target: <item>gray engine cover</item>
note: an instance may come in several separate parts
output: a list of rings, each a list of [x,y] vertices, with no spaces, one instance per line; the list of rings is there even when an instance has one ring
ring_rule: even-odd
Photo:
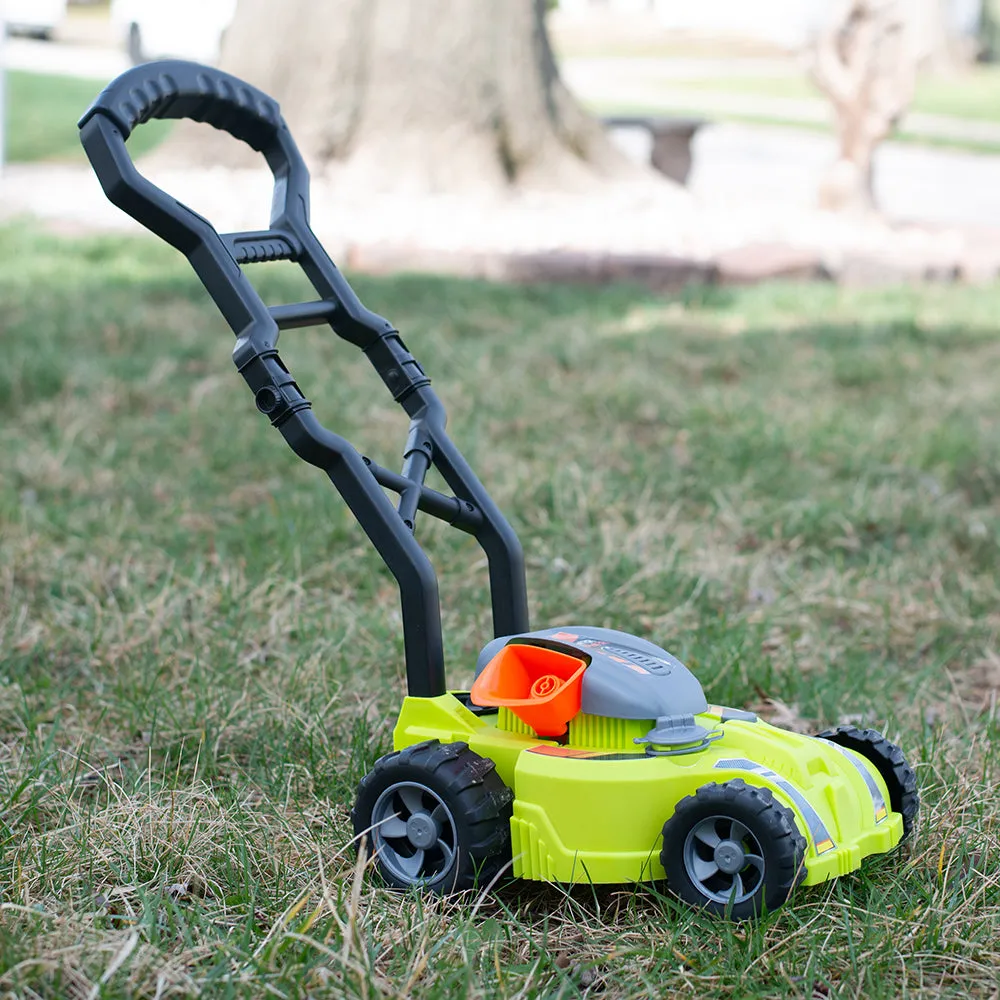
[[[700,683],[687,667],[665,650],[637,636],[610,629],[573,625],[496,638],[483,648],[477,661],[476,677],[502,647],[513,641],[541,640],[542,644],[591,661],[582,678],[582,712],[598,716],[627,719],[658,719],[665,716],[696,715],[707,710],[707,702]]]

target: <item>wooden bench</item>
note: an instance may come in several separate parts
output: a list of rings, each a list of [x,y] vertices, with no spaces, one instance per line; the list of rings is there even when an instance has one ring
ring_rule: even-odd
[[[708,123],[706,119],[640,115],[616,115],[602,118],[602,122],[607,129],[645,129],[652,139],[650,163],[657,170],[678,183],[685,184],[692,166],[691,144],[698,130]]]

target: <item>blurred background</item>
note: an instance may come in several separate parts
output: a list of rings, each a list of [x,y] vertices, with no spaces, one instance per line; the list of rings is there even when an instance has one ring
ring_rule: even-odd
[[[335,248],[365,268],[471,269],[470,250],[492,255],[568,253],[669,256],[756,275],[816,272],[858,280],[935,275],[989,278],[1000,268],[1000,187],[993,182],[1000,165],[1000,38],[995,0],[758,0],[706,0],[698,5],[665,0],[548,0],[544,17],[557,71],[574,99],[597,120],[615,149],[683,189],[686,199],[668,199],[665,186],[625,196],[621,186],[602,185],[599,196],[562,205],[578,178],[552,169],[539,197],[508,199],[539,187],[529,171],[500,185],[508,202],[499,214],[472,193],[466,179],[483,172],[473,154],[469,168],[443,175],[440,162],[458,159],[458,143],[443,157],[441,143],[415,142],[420,151],[434,145],[435,166],[420,166],[422,152],[400,155],[412,110],[402,98],[396,125],[382,127],[394,152],[384,156],[381,142],[365,142],[366,157],[328,130],[314,144],[334,175],[346,159],[360,163],[339,191],[357,190],[359,176],[380,191],[406,189],[405,201],[359,211],[352,196],[330,205],[343,216]],[[135,62],[168,56],[218,63],[236,11],[236,0],[7,0],[8,35],[3,57],[7,78],[5,211],[115,227],[129,224],[96,198],[85,197],[62,167],[81,163],[73,123],[100,85]],[[300,141],[319,116],[336,117],[315,95],[344,90],[344,79],[317,72],[313,84],[281,92],[285,75],[264,66],[279,50],[303,61],[302,41],[244,0],[261,36],[238,28],[226,65],[278,95]],[[194,203],[217,204],[211,181],[193,182],[186,174],[178,181]],[[440,227],[441,197],[467,203],[465,222]],[[524,110],[516,127],[542,150],[550,135],[531,135],[531,99],[513,95]],[[422,26],[460,23],[444,4],[426,6]],[[414,91],[441,92],[453,82],[444,78],[420,88],[412,66],[395,59]],[[148,152],[168,134],[168,126],[140,130],[135,151]],[[189,166],[194,143],[177,141],[161,162]],[[522,26],[499,22],[469,30],[527,39]],[[424,134],[466,113],[443,102]],[[545,59],[534,52],[519,72],[527,80]],[[563,262],[532,262],[542,270],[566,271]],[[586,162],[603,158],[588,135]],[[345,11],[351,4],[343,0],[322,9]],[[343,62],[333,40],[329,62]]]

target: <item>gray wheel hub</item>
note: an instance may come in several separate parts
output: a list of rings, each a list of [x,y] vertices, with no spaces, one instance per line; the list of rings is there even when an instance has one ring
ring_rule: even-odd
[[[429,786],[417,781],[401,781],[388,786],[379,796],[372,810],[372,845],[380,863],[387,872],[404,884],[413,885],[441,880],[452,869],[457,858],[457,829],[453,815],[439,794]]]
[[[745,864],[745,853],[741,845],[731,840],[726,840],[719,843],[714,852],[714,861],[722,872],[729,875],[733,875],[742,870]]]
[[[716,814],[698,821],[688,833],[683,848],[683,864],[693,887],[704,899],[719,903],[737,905],[750,899],[764,886],[765,862],[760,841],[747,825],[731,816]]]
[[[411,844],[416,848],[425,850],[433,846],[438,840],[439,832],[436,824],[429,814],[419,813],[411,816],[407,822],[406,834]]]

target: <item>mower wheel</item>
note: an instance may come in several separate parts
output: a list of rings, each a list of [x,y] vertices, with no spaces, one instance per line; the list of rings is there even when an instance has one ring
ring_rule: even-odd
[[[465,743],[443,744],[433,739],[381,757],[360,783],[351,818],[360,849],[374,855],[377,869],[391,887],[401,889],[418,886],[443,895],[489,884],[511,860],[510,829],[513,794],[496,773],[494,762],[471,751]]]
[[[885,782],[889,795],[891,809],[903,816],[903,841],[911,834],[919,809],[919,796],[914,772],[907,762],[901,749],[874,729],[860,730],[851,726],[845,725],[817,734],[819,738],[856,752],[874,765]]]
[[[663,829],[663,847],[660,855],[670,889],[686,902],[734,920],[748,919],[779,907],[805,875],[803,863],[807,843],[798,830],[793,812],[776,800],[769,789],[748,785],[743,779],[736,779],[723,783],[710,783],[699,788],[696,793],[681,800]]]

